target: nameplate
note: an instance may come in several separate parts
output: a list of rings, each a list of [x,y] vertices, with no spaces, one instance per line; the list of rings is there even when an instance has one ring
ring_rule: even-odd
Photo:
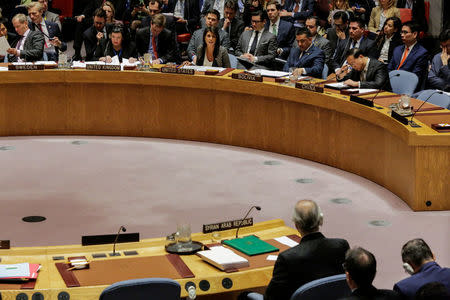
[[[161,73],[165,73],[180,74],[189,75],[193,75],[195,74],[195,70],[193,69],[175,68],[173,67],[162,67],[161,69]]]
[[[217,231],[222,231],[231,229],[235,229],[239,227],[245,227],[252,226],[253,224],[253,218],[249,218],[245,219],[242,219],[230,221],[221,222],[219,223],[207,224],[203,225],[203,233],[209,233]]]
[[[399,114],[393,110],[392,109],[391,116],[392,117],[398,121],[405,125],[408,125],[408,121],[406,117]]]
[[[0,249],[10,249],[10,240],[0,240]]]
[[[117,236],[117,234],[108,234],[106,235],[98,235],[82,236],[82,246],[96,245],[107,244],[113,244]],[[117,243],[138,242],[140,241],[139,233],[122,233],[124,234],[120,234],[118,238]]]
[[[297,88],[304,90],[311,91],[319,93],[323,93],[324,92],[324,88],[315,84],[311,83],[305,83],[297,82],[295,86]]]
[[[37,65],[33,64],[19,65],[10,64],[9,66],[8,64],[8,70],[22,71],[39,70],[44,70],[45,65]]]
[[[350,101],[354,102],[370,107],[374,107],[374,104],[372,100],[370,100],[360,97],[354,95],[350,95]]]
[[[108,71],[121,71],[121,66],[119,65],[115,65],[91,64],[86,64],[86,70],[91,70]]]
[[[233,73],[232,76],[233,79],[258,82],[263,82],[263,78],[261,75],[257,75],[249,73]]]

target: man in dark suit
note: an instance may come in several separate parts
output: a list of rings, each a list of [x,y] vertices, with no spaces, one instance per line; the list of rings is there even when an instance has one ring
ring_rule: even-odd
[[[31,20],[29,26],[31,30],[38,30],[43,33],[45,41],[44,47],[44,51],[49,61],[58,61],[59,51],[67,51],[67,44],[61,41],[61,33],[59,27],[56,23],[49,21],[44,20],[43,16],[44,8],[39,2],[33,2],[28,5],[28,13]]]
[[[325,63],[328,67],[329,66],[331,59],[333,55],[333,51],[329,40],[323,37],[319,34],[318,33],[319,25],[319,21],[318,17],[314,16],[310,16],[306,21],[306,28],[310,31],[312,38],[312,42],[315,47],[319,48],[324,52],[325,58]]]
[[[169,62],[180,62],[180,58],[178,52],[178,48],[173,34],[168,29],[164,28],[165,24],[165,17],[161,14],[153,16],[150,27],[139,29],[136,34],[136,45],[139,56],[142,56],[146,53],[151,53],[153,63],[158,64],[163,64]]]
[[[169,0],[167,10],[168,12],[173,13],[174,17],[176,20],[176,30],[177,34],[187,33],[188,32],[193,33],[197,28],[199,24],[200,16],[200,9],[198,0]]]
[[[354,87],[359,88],[382,89],[390,90],[388,70],[385,64],[373,58],[366,57],[359,48],[352,48],[354,49],[349,49],[346,56],[348,65],[353,69],[351,71],[347,68],[337,76],[338,81],[343,80],[345,84]]]
[[[86,54],[85,60],[90,61],[94,60],[94,55],[96,48],[99,44],[101,39],[109,39],[109,35],[112,29],[112,25],[106,25],[106,12],[102,8],[98,8],[94,13],[94,18],[93,16],[94,24],[83,33],[83,38],[85,46]]]
[[[231,0],[226,0],[224,7],[224,18],[220,19],[219,24],[219,28],[228,33],[230,41],[229,53],[234,53],[240,36],[244,30],[245,26],[242,20],[236,16],[238,10],[238,6],[237,1]]]
[[[298,287],[310,281],[325,277],[344,273],[342,265],[344,261],[346,252],[349,248],[348,241],[341,239],[333,239],[327,238],[318,230],[323,223],[323,216],[318,205],[313,200],[301,200],[296,204],[293,218],[296,227],[302,237],[299,244],[279,254],[273,270],[273,276],[266,290],[265,295],[265,300],[288,300]]]
[[[352,295],[348,297],[342,298],[339,300],[359,300],[363,299],[370,300],[400,300],[399,295],[395,292],[391,290],[382,290],[375,288],[372,284],[376,274],[376,260],[374,255],[370,252],[362,248],[359,247],[353,248],[347,251],[345,258],[344,267],[347,283],[352,292]]]
[[[192,36],[189,42],[187,49],[187,53],[190,60],[193,61],[196,56],[197,50],[199,46],[203,45],[203,35],[206,28],[201,28],[196,30]],[[214,9],[206,13],[205,18],[207,27],[217,27],[219,22],[220,15],[218,11]],[[230,42],[229,38],[228,33],[220,28],[219,28],[219,37],[220,45],[227,49],[230,47]]]
[[[450,293],[450,268],[443,268],[438,265],[430,248],[423,239],[414,239],[407,242],[402,248],[401,254],[405,269],[411,276],[398,282],[394,286],[394,291],[397,291],[401,295],[403,299],[414,299],[417,291],[424,285],[431,282],[441,282],[446,288],[448,293]]]
[[[349,38],[339,41],[337,48],[334,55],[332,64],[334,72],[338,75],[339,69],[343,67],[345,68],[346,56],[348,50],[354,48],[358,48],[365,56],[372,57],[376,58],[377,50],[374,41],[364,36],[365,26],[361,19],[355,19],[350,21],[349,30]]]
[[[442,51],[436,54],[432,60],[431,67],[428,76],[428,87],[434,89],[438,89],[446,91],[450,91],[450,69],[449,65],[450,49],[450,29],[446,29],[440,34],[439,38]]]
[[[425,5],[424,0],[397,0],[397,8],[407,8],[412,10],[412,19],[419,23],[420,27],[420,31],[428,32],[428,26],[425,14]]]
[[[277,37],[277,42],[278,46],[277,53],[278,57],[285,59],[289,56],[289,53],[295,38],[295,32],[294,27],[292,23],[284,20],[281,20],[279,14],[280,14],[281,6],[277,0],[270,0],[267,4],[266,8],[269,20],[265,26],[265,30],[267,30],[273,34]]]
[[[304,75],[305,76],[310,76],[314,77],[321,78],[322,73],[324,65],[325,56],[322,50],[316,47],[312,43],[312,37],[310,32],[305,28],[299,28],[296,33],[296,40],[298,44],[298,49],[297,47],[292,49],[289,57],[284,67],[284,71],[288,71],[292,67],[296,68],[293,73],[298,76]]]
[[[57,24],[60,30],[62,30],[62,25],[59,18],[59,15],[48,10],[48,0],[38,0],[38,1],[42,6],[43,4],[43,12],[42,16],[45,21],[47,21],[52,22]],[[35,1],[37,0],[33,0]]]
[[[271,33],[264,29],[267,19],[267,13],[264,11],[256,11],[251,19],[252,26],[252,30],[248,30],[243,32],[239,40],[235,53],[235,55],[251,63],[245,66],[238,62],[238,68],[267,68],[265,69],[271,68],[276,55],[277,46],[276,37]]]
[[[411,21],[403,23],[401,34],[402,42],[405,44],[394,49],[393,56],[388,66],[388,71],[397,70],[402,70],[414,73],[418,76],[419,82],[417,86],[416,91],[420,90],[423,82],[426,77],[428,65],[428,53],[426,49],[417,42],[420,26],[415,21]]]
[[[16,40],[12,42],[11,46],[12,48],[7,49],[8,57],[8,61],[12,62],[19,61],[25,61],[29,62],[41,60],[43,56],[44,43],[45,43],[44,37],[42,33],[38,31],[31,31],[28,26],[27,17],[23,14],[18,14],[12,18],[12,23],[16,31],[19,36]]]
[[[334,26],[327,29],[325,36],[330,42],[332,49],[332,53],[334,54],[338,44],[340,40],[344,40],[349,37],[349,33],[348,24],[349,26],[348,14],[344,11],[337,11],[333,16]]]
[[[303,25],[308,17],[313,15],[314,9],[314,0],[286,0],[283,9],[280,13],[280,16],[293,23],[295,22],[299,23]]]

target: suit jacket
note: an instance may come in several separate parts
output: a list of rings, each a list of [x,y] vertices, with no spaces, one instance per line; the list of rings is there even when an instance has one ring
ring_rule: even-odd
[[[350,8],[354,6],[359,5],[360,8],[363,8],[367,11],[364,13],[360,13],[354,12],[356,17],[358,17],[362,18],[365,23],[367,24],[369,20],[372,9],[375,7],[375,4],[373,0],[349,0],[349,6]]]
[[[338,300],[400,300],[399,294],[391,290],[378,289],[371,285],[370,287],[366,288],[358,288],[352,292],[352,295],[348,297],[341,298]]]
[[[93,16],[95,10],[100,7],[103,3],[103,0],[92,0],[88,2],[88,3],[85,7],[82,14],[86,17],[84,18],[87,19]]]
[[[277,30],[277,40],[278,48],[282,48],[283,52],[280,57],[283,58],[287,58],[289,55],[290,50],[295,39],[295,29],[292,23],[284,20],[280,19],[279,26]],[[265,30],[269,31],[269,27],[271,26],[270,21],[267,21],[265,26]]]
[[[318,34],[317,34],[315,40],[314,38],[313,45],[318,48],[319,48],[324,52],[325,58],[325,64],[329,65],[331,61],[333,54],[333,52],[330,41],[327,39]]]
[[[430,70],[428,74],[428,88],[442,90],[446,91],[450,91],[450,69],[448,64],[444,66],[441,59],[441,53],[437,53],[434,57],[432,61]]]
[[[390,90],[389,76],[386,65],[372,57],[369,61],[368,72],[367,70],[365,81],[360,82],[360,88],[381,89]],[[342,81],[349,79],[356,81],[360,81],[360,78],[361,72],[354,69],[352,69],[349,74],[342,79]]]
[[[196,0],[185,0],[184,15],[184,19],[187,20],[187,26],[190,32],[194,32],[196,29],[199,23],[200,17],[200,11],[199,2]],[[167,10],[172,13],[174,12],[175,7],[178,0],[169,0]]]
[[[294,13],[294,16],[290,18],[287,18],[287,20],[292,22],[295,20],[306,20],[308,17],[313,15],[314,9],[314,0],[303,0],[303,2],[301,8],[298,12]],[[294,10],[295,4],[295,0],[286,0],[284,5],[283,8],[284,9],[289,12],[293,12]]]
[[[229,52],[234,52],[237,46],[239,39],[240,36],[244,30],[245,26],[243,21],[239,18],[236,17],[232,20],[231,25],[231,29],[229,26],[225,31],[228,33],[230,42],[230,49],[232,48],[233,50]],[[219,22],[219,28],[223,28],[224,21],[223,17]]]
[[[97,32],[96,28],[94,26],[90,26],[83,34],[83,38],[85,46],[86,54],[85,61],[90,61],[94,60],[94,55],[97,45],[97,37],[96,39]],[[106,30],[107,36],[104,38],[108,39],[108,35],[111,33],[112,29],[112,24],[108,24],[104,26],[106,26]]]
[[[102,39],[99,44],[96,48],[95,52],[94,57],[95,60],[99,60],[99,58],[108,56],[113,57],[116,55],[112,46],[111,41],[106,39]],[[137,58],[137,55],[136,46],[134,42],[130,42],[127,44],[123,44],[121,54],[118,56],[121,63],[123,58],[129,59],[130,57]]]
[[[336,33],[336,29],[332,27],[330,28],[328,28],[326,32],[326,40],[327,38],[330,42],[330,45],[332,49],[332,53],[334,54],[340,40],[337,35]],[[349,32],[347,27],[346,34],[346,38],[350,37],[349,36]]]
[[[206,28],[201,28],[197,30],[196,30],[192,36],[189,42],[187,49],[188,56],[191,61],[196,54],[196,51],[199,46],[203,45],[203,36],[205,29]],[[220,45],[227,49],[230,47],[230,42],[228,34],[224,30],[220,29],[219,30],[219,35]]]
[[[62,30],[62,26],[60,20],[59,15],[55,13],[51,12],[47,10],[43,15],[45,21],[49,21],[57,24],[60,30]]]
[[[425,5],[424,0],[413,0],[412,17],[412,19],[416,21],[420,24],[421,28],[422,31],[427,32],[428,30],[428,26],[427,21],[425,15]],[[397,0],[397,8],[405,8],[406,2],[406,0]]]
[[[34,31],[30,30],[26,39],[23,46],[23,50],[20,51],[20,58],[28,62],[42,60],[43,55],[43,51],[45,42],[43,34],[39,31]],[[15,48],[20,39],[19,35],[11,45],[12,48]],[[8,55],[8,61],[12,62],[17,61],[17,57]]]
[[[57,37],[61,42],[61,48],[55,47],[55,53],[48,53],[48,57],[49,61],[57,61],[58,57],[58,51],[66,51],[67,49],[67,45],[66,43],[62,41],[62,35],[59,27],[56,23],[48,21],[43,21],[45,22],[48,33],[49,38],[52,38]],[[39,27],[33,23],[29,22],[29,28],[34,31],[40,31]]]
[[[231,66],[227,49],[221,46],[220,46],[218,55],[215,57],[212,65],[213,67],[217,67],[230,68]],[[203,49],[203,45],[200,45],[197,50],[197,61],[196,65],[201,66],[203,65],[204,56]]]
[[[298,287],[313,280],[325,277],[344,273],[342,265],[345,259],[345,252],[349,249],[349,245],[347,241],[342,239],[334,239],[326,238],[321,232],[316,232],[304,236],[298,245],[287,250],[279,254],[273,270],[273,276],[266,290],[264,300],[288,300]]]
[[[440,282],[446,287],[448,292],[450,293],[450,268],[441,268],[435,261],[429,262],[423,265],[418,272],[414,274],[409,277],[402,280],[394,285],[394,291],[396,291],[405,299],[414,299],[416,293],[419,288],[428,283],[433,282]]]
[[[349,38],[339,41],[333,58],[332,67],[333,72],[336,68],[340,68],[346,60],[346,54],[350,47],[353,40]],[[361,42],[360,40],[359,48],[363,53],[364,55],[372,58],[376,58],[377,50],[374,44],[374,41],[368,38],[363,36]]]
[[[285,65],[284,66],[284,71],[287,72],[291,67],[300,68],[305,68],[306,75],[314,77],[321,78],[322,73],[324,66],[325,57],[324,52],[320,49],[311,44],[311,47],[305,51],[301,58],[299,58],[301,52],[299,48],[293,48]]]
[[[373,8],[371,13],[369,22],[368,27],[369,31],[373,32],[377,32],[380,25],[380,22],[381,10],[380,6],[376,6],[378,7]],[[400,13],[399,9],[393,6],[385,12],[386,18],[395,17],[393,16],[400,18]]]
[[[414,73],[418,76],[419,82],[416,90],[419,90],[421,86],[423,81],[426,77],[428,65],[428,54],[427,50],[418,43],[416,43],[410,52],[400,69],[406,71]],[[388,65],[388,71],[396,70],[400,64],[405,46],[405,44],[394,49],[393,57]]]
[[[178,47],[174,36],[170,30],[164,28],[162,32],[156,37],[156,48],[158,54],[158,58],[162,59],[164,63],[169,62],[180,62],[180,58],[178,52]],[[138,53],[141,56],[148,52],[150,40],[150,27],[144,27],[146,28],[139,29],[136,34],[136,45]]]
[[[276,37],[268,31],[262,30],[262,35],[255,51],[255,55],[253,55],[257,57],[257,64],[270,68],[273,62],[276,55],[277,46]],[[253,31],[254,30],[249,30],[243,32],[240,38],[235,52],[237,57],[247,52],[248,47],[249,49],[249,44]]]
[[[388,56],[388,60],[389,62],[392,58],[393,54],[395,48],[403,44],[403,43],[400,37],[396,38],[396,36],[394,36],[390,42],[389,45]],[[377,52],[376,57],[379,58],[381,53],[382,48],[384,43],[384,39],[378,44],[376,40],[376,42]]]

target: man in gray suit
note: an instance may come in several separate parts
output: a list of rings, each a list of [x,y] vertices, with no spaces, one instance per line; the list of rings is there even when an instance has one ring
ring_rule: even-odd
[[[12,23],[19,37],[11,44],[12,48],[7,49],[8,57],[9,62],[24,61],[34,61],[41,60],[43,56],[43,52],[44,46],[45,41],[42,32],[38,31],[31,31],[28,26],[27,17],[23,14],[17,14],[12,18]]]
[[[189,42],[187,50],[188,56],[192,62],[196,56],[197,48],[203,44],[203,35],[205,28],[200,28],[194,32]],[[219,12],[214,9],[206,13],[205,19],[207,27],[217,27],[219,22],[220,16]],[[220,45],[227,49],[230,48],[230,41],[228,33],[223,30],[219,27],[219,33]]]
[[[257,68],[270,69],[277,53],[277,45],[276,36],[271,33],[267,30],[264,30],[268,17],[266,11],[258,11],[252,15],[251,22],[253,30],[248,30],[243,32],[239,40],[235,53],[241,60],[238,64],[238,68],[245,69]],[[241,62],[245,64],[244,66]]]
[[[38,2],[42,4],[44,8],[43,17],[45,21],[48,21],[53,22],[57,24],[60,30],[62,30],[62,26],[59,17],[59,15],[52,12],[48,11],[48,0],[38,0]]]
[[[312,36],[312,43],[315,47],[319,48],[324,52],[325,58],[325,63],[328,67],[329,62],[330,62],[333,55],[333,51],[331,46],[330,41],[318,34],[319,21],[318,17],[314,16],[310,16],[312,17],[307,18],[306,23],[305,22],[307,28],[311,34]]]

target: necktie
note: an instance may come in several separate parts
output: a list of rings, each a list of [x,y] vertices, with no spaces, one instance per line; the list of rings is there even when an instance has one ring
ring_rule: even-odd
[[[156,59],[158,59],[157,51],[156,47],[156,43],[155,38],[156,37],[152,36],[152,45],[154,57]]]
[[[273,33],[276,37],[277,35],[277,26],[275,22],[272,26],[273,30]]]
[[[16,49],[19,50],[23,40],[24,36],[20,36],[20,38],[18,42],[17,41]]]
[[[398,70],[400,69],[407,57],[409,52],[409,47],[406,47],[402,58],[400,63],[397,69]]]
[[[294,11],[296,14],[299,10],[299,3],[295,3],[294,7]]]
[[[259,32],[257,31],[255,31],[255,34],[254,39],[251,46],[249,53],[253,55],[255,54],[256,49],[258,40],[258,36]]]
[[[47,39],[46,35],[45,37],[44,35],[45,47],[46,48],[48,48]],[[44,34],[43,31],[42,26],[43,25],[39,24],[38,23],[40,31]]]

